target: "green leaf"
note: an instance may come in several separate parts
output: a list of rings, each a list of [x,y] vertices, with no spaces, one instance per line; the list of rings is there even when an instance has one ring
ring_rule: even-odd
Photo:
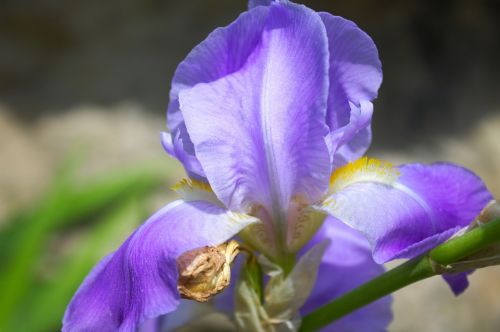
[[[60,177],[35,208],[20,217],[15,225],[0,236],[0,242],[3,242],[2,252],[0,256],[2,260],[0,286],[0,330],[4,327],[12,313],[26,295],[33,280],[34,268],[42,255],[50,235],[57,229],[74,225],[82,220],[89,219],[111,207],[131,195],[141,195],[162,183],[159,172],[149,167],[138,167],[133,169],[123,170],[102,176],[98,179],[82,183],[74,183],[67,175]]]
[[[247,258],[243,267],[242,268],[242,279],[245,279],[248,283],[250,287],[257,295],[262,302],[264,297],[263,290],[263,280],[262,269],[260,265],[257,261],[256,256],[252,254]]]

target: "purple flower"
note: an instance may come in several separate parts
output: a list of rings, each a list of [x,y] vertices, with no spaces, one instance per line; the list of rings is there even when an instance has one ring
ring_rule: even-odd
[[[382,272],[380,264],[392,259],[414,257],[444,241],[474,218],[492,197],[481,180],[467,169],[445,163],[430,165],[410,164],[397,167],[373,159],[361,158],[371,142],[372,102],[382,81],[381,66],[376,48],[371,39],[352,22],[285,1],[251,1],[250,8],[227,27],[217,29],[192,51],[179,66],[173,79],[167,116],[170,133],[162,133],[162,143],[166,150],[183,164],[190,178],[176,186],[183,198],[168,205],[153,215],[114,253],[103,259],[86,278],[69,305],[64,318],[63,331],[133,331],[146,320],[174,311],[180,302],[178,260],[180,256],[197,248],[220,245],[238,234],[248,245],[278,264],[284,264],[323,239],[332,240],[321,261],[319,276],[310,297],[300,311],[306,313]],[[337,331],[380,331],[385,329],[391,318],[389,298],[374,303],[334,323],[331,327]]]

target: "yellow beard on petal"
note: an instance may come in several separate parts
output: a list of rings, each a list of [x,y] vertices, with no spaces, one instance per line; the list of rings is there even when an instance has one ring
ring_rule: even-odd
[[[202,190],[209,192],[212,192],[212,189],[208,183],[192,179],[188,179],[184,178],[175,184],[171,189],[177,192],[197,189]]]
[[[330,177],[330,185],[329,190],[330,194],[335,193],[354,183],[363,182],[374,182],[392,185],[398,178],[400,174],[396,167],[390,163],[372,158],[364,157],[357,160],[335,170]]]
[[[204,200],[212,203],[219,206],[224,206],[219,200],[208,183],[192,179],[183,179],[174,185],[171,189],[181,196],[182,199],[186,201]]]

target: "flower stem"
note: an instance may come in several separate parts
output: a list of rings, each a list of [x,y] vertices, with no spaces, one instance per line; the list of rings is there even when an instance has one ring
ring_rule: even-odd
[[[391,270],[351,291],[304,317],[301,327],[299,331],[315,331],[348,314],[355,310],[387,295],[401,288],[418,281],[435,275],[430,260],[426,257],[411,260]]]
[[[500,241],[500,218],[472,230],[459,237],[454,238],[436,247],[426,255],[414,258],[345,294],[305,316],[299,331],[303,332],[316,331],[338,319],[362,307],[413,283],[439,274],[436,270],[436,264],[445,267]]]
[[[474,229],[461,236],[444,243],[430,251],[429,256],[436,262],[442,265],[449,265],[493,244],[500,242],[500,219],[497,219]]]

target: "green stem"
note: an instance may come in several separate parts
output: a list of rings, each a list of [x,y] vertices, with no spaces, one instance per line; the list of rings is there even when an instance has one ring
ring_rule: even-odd
[[[418,281],[436,275],[427,256],[409,261],[391,270],[351,291],[304,317],[301,327],[299,331],[315,331],[348,314],[357,309],[408,285]]]
[[[500,241],[500,219],[485,224],[470,231],[459,237],[450,240],[433,249],[428,255],[436,262],[442,265],[448,265],[473,254],[487,247]]]
[[[500,241],[500,219],[497,219],[438,246],[425,255],[412,259],[347,293],[307,315],[303,319],[300,332],[315,331],[360,308],[411,284],[438,274],[435,268],[436,264],[446,266],[456,262],[480,250]]]
[[[284,253],[276,260],[276,264],[278,264],[283,270],[284,276],[288,276],[288,275],[292,270],[295,264],[295,255],[290,253]]]

